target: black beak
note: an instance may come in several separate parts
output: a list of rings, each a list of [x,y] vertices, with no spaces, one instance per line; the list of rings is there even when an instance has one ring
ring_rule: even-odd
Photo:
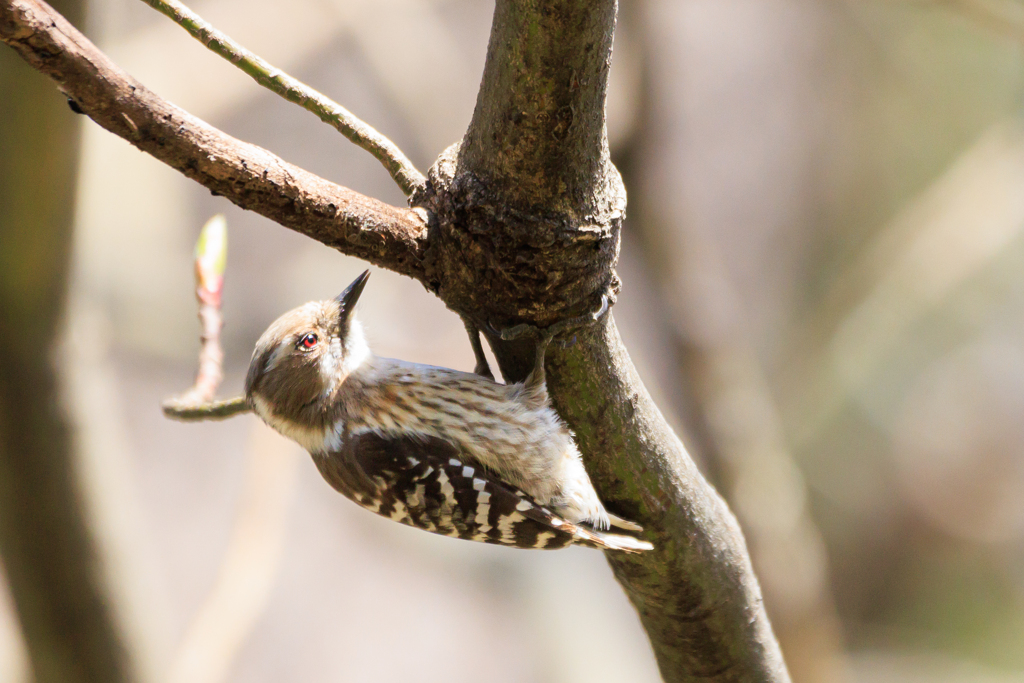
[[[340,304],[340,327],[345,330],[348,326],[349,317],[355,306],[361,294],[370,275],[370,271],[366,270],[361,274],[340,294],[335,298]]]

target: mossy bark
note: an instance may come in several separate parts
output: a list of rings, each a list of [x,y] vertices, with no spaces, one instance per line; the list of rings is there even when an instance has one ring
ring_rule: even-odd
[[[484,75],[472,123],[462,143],[447,150],[431,170],[424,192],[413,200],[433,214],[426,266],[426,283],[448,306],[483,330],[527,321],[541,326],[597,309],[602,294],[613,298],[619,283],[614,271],[625,208],[625,190],[609,156],[604,117],[605,94],[616,11],[615,0],[498,0]],[[666,681],[786,681],[790,679],[765,612],[741,531],[723,500],[700,474],[639,379],[610,314],[590,328],[577,332],[574,345],[548,350],[548,385],[557,410],[575,431],[590,475],[610,511],[643,524],[656,550],[639,555],[608,554],[613,571],[639,612]],[[487,334],[506,380],[524,379],[533,361],[533,340],[506,342]]]

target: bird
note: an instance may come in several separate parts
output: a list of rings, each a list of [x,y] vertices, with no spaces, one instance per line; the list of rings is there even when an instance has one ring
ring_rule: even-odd
[[[523,383],[501,384],[486,376],[373,355],[354,309],[370,275],[367,269],[334,299],[309,302],[284,314],[269,326],[256,344],[245,381],[245,402],[266,424],[308,450],[324,479],[336,490],[364,508],[398,522],[437,534],[518,548],[557,549],[572,545],[634,553],[653,549],[653,544],[639,537],[641,526],[606,512],[585,469],[571,431],[553,409],[546,388],[543,353],[552,335],[539,338],[534,369]]]

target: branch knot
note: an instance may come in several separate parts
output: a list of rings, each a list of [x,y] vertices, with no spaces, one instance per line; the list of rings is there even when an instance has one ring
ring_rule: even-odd
[[[603,201],[607,209],[574,212],[553,210],[543,196],[529,205],[509,203],[501,181],[479,177],[460,166],[460,144],[448,148],[431,168],[425,188],[414,199],[414,203],[429,209],[437,220],[431,227],[425,267],[431,288],[451,308],[480,321],[523,321],[542,326],[592,310],[602,296],[611,295],[612,302],[619,282],[614,270],[619,250],[619,237],[624,211],[624,190]]]

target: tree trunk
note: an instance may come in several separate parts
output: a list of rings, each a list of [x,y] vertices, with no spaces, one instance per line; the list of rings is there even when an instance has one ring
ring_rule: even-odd
[[[613,293],[619,285],[614,269],[625,206],[625,190],[609,156],[604,117],[605,96],[616,11],[615,0],[541,2],[498,0],[483,78],[472,123],[461,145],[449,149],[432,168],[424,195],[413,199],[436,217],[427,258],[427,284],[450,307],[485,330],[526,321],[542,325],[597,309],[602,294]],[[761,602],[761,595],[740,530],[723,500],[705,481],[641,383],[622,344],[611,314],[592,327],[578,332],[574,346],[548,352],[548,384],[558,412],[574,430],[595,486],[611,511],[644,524],[656,551],[634,556],[608,554],[614,572],[641,616],[666,681],[785,681],[789,677]],[[532,367],[532,340],[506,342],[488,335],[506,381],[521,381]]]
[[[28,650],[35,681],[39,683],[116,683],[132,680],[127,657],[98,568],[98,551],[86,517],[74,453],[73,439],[55,370],[57,345],[64,316],[72,227],[79,123],[62,98],[54,96],[52,83],[5,50],[0,56],[0,212],[0,368],[0,551]],[[82,1],[64,0],[58,7],[77,21],[82,17]]]

